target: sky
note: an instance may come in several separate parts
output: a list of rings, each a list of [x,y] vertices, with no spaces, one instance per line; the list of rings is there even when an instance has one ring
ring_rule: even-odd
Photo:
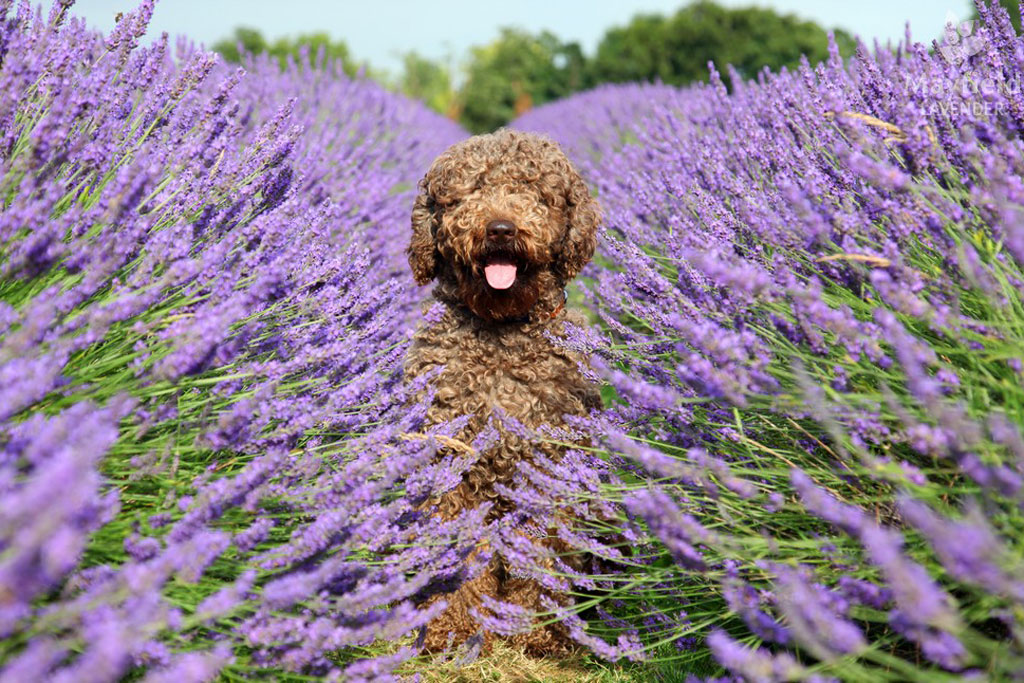
[[[490,42],[502,26],[516,26],[535,33],[547,28],[564,41],[577,40],[586,54],[592,56],[603,33],[612,26],[626,24],[635,13],[672,13],[687,0],[333,0],[159,0],[149,29],[152,36],[165,32],[173,36],[183,33],[209,46],[241,25],[259,29],[268,39],[322,30],[347,43],[354,58],[395,73],[401,70],[401,54],[412,49],[430,59],[448,60],[450,66],[457,66],[472,46]],[[719,0],[720,4],[739,7],[755,4],[814,20],[827,28],[839,27],[868,40],[900,41],[909,20],[915,39],[927,43],[940,36],[948,14],[966,20],[971,5],[969,0]],[[109,31],[117,12],[133,9],[138,0],[77,0],[71,12],[85,17],[91,26]]]

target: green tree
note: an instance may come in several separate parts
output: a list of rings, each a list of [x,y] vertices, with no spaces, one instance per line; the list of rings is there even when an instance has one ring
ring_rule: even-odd
[[[470,131],[477,133],[495,129],[529,108],[567,95],[586,86],[585,75],[585,60],[579,46],[574,43],[564,43],[548,31],[533,35],[518,29],[502,28],[499,38],[484,46],[471,48],[471,56],[466,69],[467,78],[459,92],[460,120]]]
[[[1013,26],[1018,35],[1021,33],[1021,23],[1020,0],[999,0],[998,4],[1008,12]],[[972,7],[972,11],[971,18],[975,20],[979,20],[979,15],[976,7]]]
[[[449,70],[445,65],[428,59],[411,50],[403,55],[403,69],[397,83],[397,88],[406,95],[420,100],[436,111],[454,118],[456,112],[455,93],[453,89]]]
[[[289,56],[296,60],[301,60],[301,52],[307,48],[311,58],[315,60],[322,50],[326,59],[330,60],[341,59],[345,73],[351,76],[356,74],[363,65],[352,59],[347,44],[341,40],[332,40],[326,32],[304,34],[291,38],[279,38],[272,43],[268,42],[258,30],[245,27],[238,27],[231,38],[222,39],[213,44],[212,49],[222,55],[226,61],[240,63],[244,54],[267,54],[277,59],[283,68]]]
[[[261,54],[267,51],[268,46],[261,32],[255,29],[244,27],[237,27],[232,37],[219,40],[212,46],[212,50],[220,54],[227,62],[240,63],[244,53],[253,54]]]
[[[760,7],[726,8],[709,1],[699,1],[684,7],[670,17],[654,14],[637,15],[627,26],[609,29],[601,40],[590,66],[590,80],[596,82],[650,81],[657,79],[670,84],[683,85],[708,78],[708,63],[712,61],[721,72],[731,63],[743,78],[754,78],[764,66],[774,70],[797,67],[803,54],[814,64],[828,57],[827,32],[816,23]],[[853,53],[854,41],[849,34],[837,29],[834,34],[842,55]]]

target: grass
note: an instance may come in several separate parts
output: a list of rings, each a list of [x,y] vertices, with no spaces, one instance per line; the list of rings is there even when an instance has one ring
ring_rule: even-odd
[[[406,677],[419,673],[421,683],[666,683],[684,682],[689,675],[712,675],[716,668],[709,664],[695,667],[682,667],[665,662],[612,664],[583,653],[577,653],[562,657],[531,657],[499,640],[490,652],[467,662],[462,660],[463,653],[458,652],[419,656],[407,662],[395,672]],[[390,644],[389,649],[411,644],[411,639]]]

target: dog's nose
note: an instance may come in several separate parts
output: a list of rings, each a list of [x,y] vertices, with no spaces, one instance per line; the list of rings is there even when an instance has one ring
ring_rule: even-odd
[[[491,221],[487,225],[487,238],[493,241],[501,242],[510,240],[516,234],[516,228],[514,224],[509,221],[501,219]]]

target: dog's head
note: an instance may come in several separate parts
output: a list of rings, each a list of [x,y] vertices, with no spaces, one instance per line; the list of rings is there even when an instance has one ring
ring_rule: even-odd
[[[480,318],[497,321],[524,316],[544,294],[560,293],[566,282],[575,277],[593,255],[600,212],[582,179],[553,140],[534,134],[502,129],[494,133],[476,136],[455,144],[438,157],[420,183],[412,215],[413,236],[407,253],[416,282],[423,285],[436,278]]]

